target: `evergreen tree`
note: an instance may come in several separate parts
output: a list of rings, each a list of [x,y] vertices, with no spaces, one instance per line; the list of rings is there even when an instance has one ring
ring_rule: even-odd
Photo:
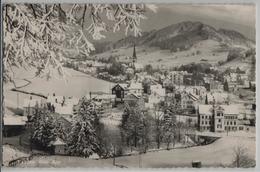
[[[54,124],[54,120],[50,115],[46,113],[47,114],[42,114],[42,116],[38,118],[37,117],[37,121],[35,121],[37,125],[35,125],[34,132],[32,138],[33,143],[43,148],[48,148],[50,143],[50,142],[55,140],[57,136],[57,132]]]
[[[224,82],[224,91],[228,91],[227,92],[229,91],[229,86],[227,80]]]
[[[71,136],[70,134],[68,145],[69,151],[71,154],[71,155],[88,157],[94,153],[96,153],[98,150],[98,146],[97,137],[95,133],[95,129],[93,127],[89,122],[85,121],[77,121],[73,126]]]
[[[208,98],[206,93],[205,103],[207,106],[208,102]]]
[[[94,153],[96,153],[99,151],[99,147],[98,138],[96,133],[96,129],[98,125],[98,120],[97,115],[94,109],[90,106],[91,102],[84,99],[82,99],[78,114],[75,118],[75,120],[72,126],[72,129],[68,137],[68,149],[71,155],[88,157]]]

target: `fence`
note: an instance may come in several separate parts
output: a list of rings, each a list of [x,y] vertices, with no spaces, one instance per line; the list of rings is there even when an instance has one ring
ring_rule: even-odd
[[[33,159],[33,157],[37,156],[41,156],[46,155],[48,154],[40,153],[36,153],[34,154],[33,154],[27,157],[20,157],[16,159],[10,161],[8,164],[9,167],[14,167],[18,165],[19,164],[21,164],[27,161],[29,161]]]

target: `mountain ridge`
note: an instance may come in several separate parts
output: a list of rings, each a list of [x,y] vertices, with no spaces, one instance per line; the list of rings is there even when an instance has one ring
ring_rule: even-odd
[[[214,40],[228,47],[236,47],[238,46],[246,48],[250,48],[254,47],[254,42],[240,33],[234,30],[230,30],[221,28],[217,29],[212,26],[203,23],[198,21],[197,22],[185,21],[179,23],[173,24],[157,30],[153,30],[146,32],[142,32],[142,36],[136,37],[132,35],[127,36],[119,40],[112,42],[104,44],[100,43],[96,43],[97,50],[95,54],[101,53],[110,50],[117,49],[117,48],[133,46],[133,44],[139,46],[144,45],[150,47],[158,47],[163,50],[169,50],[173,52],[180,51],[184,51],[189,49],[195,44],[201,41],[206,40]]]

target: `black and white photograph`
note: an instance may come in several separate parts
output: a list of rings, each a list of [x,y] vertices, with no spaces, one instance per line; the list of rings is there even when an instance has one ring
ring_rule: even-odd
[[[3,50],[2,65],[3,98],[2,129],[2,168],[111,168],[115,169],[152,168],[256,168],[256,3],[232,4],[130,3],[73,3],[16,3],[8,1],[2,4],[2,46]]]

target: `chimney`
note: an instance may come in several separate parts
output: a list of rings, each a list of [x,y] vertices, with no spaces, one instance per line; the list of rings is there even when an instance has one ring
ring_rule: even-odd
[[[91,94],[93,93],[89,92],[90,100],[92,96]]]

